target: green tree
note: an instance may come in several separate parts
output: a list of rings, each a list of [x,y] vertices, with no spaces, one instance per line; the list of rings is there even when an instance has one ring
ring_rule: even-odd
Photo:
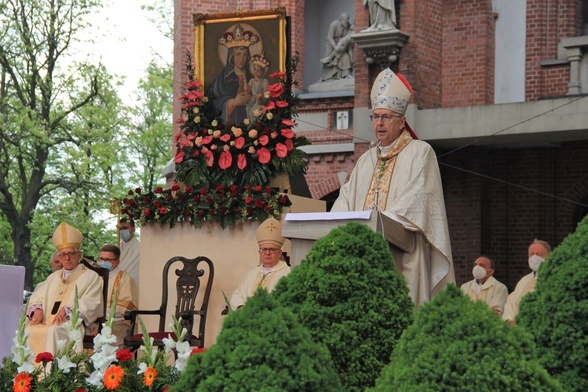
[[[373,385],[383,366],[388,363],[392,352],[403,331],[412,321],[414,306],[408,294],[408,288],[404,279],[397,271],[386,241],[381,234],[375,233],[364,225],[352,223],[335,229],[316,242],[304,260],[279,282],[272,294],[284,305],[293,311],[300,323],[309,329],[314,340],[324,345],[328,348],[344,388],[349,391],[361,391]]]
[[[538,349],[539,361],[551,375],[559,379],[566,391],[588,391],[588,288],[585,284],[588,280],[588,217],[585,217],[578,226],[575,232],[567,237],[549,256],[546,262],[542,263],[538,272],[538,279],[535,291],[526,295],[521,301],[517,324],[533,334]]]
[[[372,392],[393,392],[474,391],[486,392],[503,391],[562,391],[561,387],[538,363],[535,356],[535,347],[529,334],[520,328],[511,328],[492,312],[483,301],[472,301],[459,290],[455,285],[451,284],[431,301],[420,308],[416,315],[414,324],[407,329],[401,338],[388,366],[385,367]]]
[[[9,225],[14,263],[26,267],[25,287],[31,290],[34,270],[32,227],[55,227],[62,218],[77,226],[85,234],[89,233],[96,207],[93,203],[111,193],[114,181],[112,165],[117,161],[117,141],[113,134],[119,131],[119,103],[114,93],[114,87],[103,67],[73,62],[66,57],[80,33],[86,26],[87,17],[95,8],[96,2],[91,0],[50,2],[22,0],[10,0],[0,4],[0,209],[3,220]],[[35,216],[48,212],[52,214],[49,221]],[[40,234],[39,239],[46,242],[45,236]],[[47,253],[40,251],[36,256]]]
[[[173,69],[171,64],[160,65],[154,60],[148,65],[146,77],[140,80],[139,85],[137,105],[133,112],[135,121],[130,130],[128,152],[129,161],[128,168],[136,185],[140,186],[145,191],[152,191],[158,185],[162,184],[161,171],[171,158],[171,134],[173,94]]]
[[[341,391],[341,386],[327,349],[323,346],[312,341],[309,333],[289,310],[281,306],[267,294],[266,289],[259,289],[244,307],[229,314],[224,322],[216,343],[203,354],[192,356],[173,391],[269,391],[316,392]]]

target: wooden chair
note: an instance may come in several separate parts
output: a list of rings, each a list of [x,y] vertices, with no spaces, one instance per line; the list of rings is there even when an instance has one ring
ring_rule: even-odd
[[[93,271],[97,273],[103,280],[103,316],[98,318],[93,324],[97,322],[97,333],[100,333],[102,328],[102,324],[106,322],[108,315],[107,305],[108,299],[108,288],[109,270],[98,266],[94,264],[89,259],[82,258],[81,263],[88,268]],[[95,334],[90,335],[84,335],[83,340],[83,349],[93,349],[94,345],[93,341]]]
[[[154,315],[159,317],[159,331],[147,333],[154,339],[153,345],[157,347],[164,347],[163,339],[170,335],[174,340],[178,338],[170,330],[166,331],[166,321],[168,325],[172,320],[166,320],[166,316],[168,301],[169,290],[174,289],[168,287],[168,275],[173,265],[177,276],[175,287],[177,295],[175,314],[176,318],[181,319],[182,327],[186,328],[187,332],[185,340],[190,342],[190,346],[204,347],[206,315],[214,276],[214,267],[212,262],[209,258],[202,256],[192,259],[176,256],[167,261],[163,269],[162,301],[158,310],[141,310],[127,311],[124,318],[132,321],[127,335],[124,340],[124,346],[132,351],[136,351],[143,344],[142,333],[132,335],[137,328],[137,315]],[[197,297],[201,297],[201,307],[196,307]],[[197,324],[194,320],[194,315],[200,317]],[[204,287],[204,293],[199,296],[199,290]],[[196,323],[197,330],[193,331]],[[203,266],[208,268],[202,270]]]

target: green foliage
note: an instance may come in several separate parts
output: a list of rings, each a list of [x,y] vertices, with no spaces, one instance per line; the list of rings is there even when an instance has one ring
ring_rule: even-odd
[[[539,361],[551,375],[559,379],[566,391],[588,391],[588,288],[586,284],[588,280],[588,216],[578,226],[576,231],[565,239],[549,256],[546,262],[542,263],[538,272],[539,278],[534,292],[528,294],[522,299],[517,324],[522,326],[532,333],[538,348]]]
[[[323,346],[313,342],[307,330],[302,326],[291,312],[277,303],[264,289],[259,289],[253,297],[248,300],[246,305],[240,309],[229,313],[215,344],[204,353],[192,356],[173,391],[266,391],[290,391],[294,392],[307,391],[340,391],[341,387],[327,350]]]
[[[428,303],[421,307],[416,315],[414,324],[406,330],[391,358],[391,362],[383,371],[372,392],[401,391],[427,392],[432,391],[478,391],[482,392],[507,391],[562,391],[561,387],[547,373],[538,363],[535,358],[535,348],[530,335],[520,328],[511,328],[498,317],[481,301],[472,301],[451,283],[447,288]]]
[[[315,341],[323,344],[329,349],[345,390],[360,391],[369,386],[373,385],[383,366],[389,362],[390,355],[403,331],[412,321],[414,306],[408,295],[408,288],[402,276],[398,274],[387,243],[381,235],[373,232],[365,225],[350,223],[333,231],[315,243],[308,255],[289,275],[281,280],[272,294],[283,304],[291,309],[297,315],[299,322],[309,329]]]

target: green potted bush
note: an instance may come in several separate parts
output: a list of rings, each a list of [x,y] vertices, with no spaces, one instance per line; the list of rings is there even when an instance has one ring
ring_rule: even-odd
[[[531,332],[538,347],[539,360],[546,370],[560,381],[566,391],[588,391],[588,285],[588,216],[578,226],[576,231],[570,235],[554,250],[540,267],[535,291],[526,295],[521,301],[519,314],[516,323]]]
[[[281,306],[263,289],[259,289],[253,297],[240,309],[229,313],[215,344],[203,353],[192,356],[173,391],[277,391],[341,391],[341,385],[332,363],[328,350],[323,346],[312,341],[309,333],[289,310]]]
[[[484,302],[470,300],[454,284],[450,285],[430,302],[421,307],[415,317],[415,322],[405,332],[401,338],[388,366],[385,367],[372,392],[391,392],[476,391],[480,392],[513,391],[562,391],[557,381],[551,378],[535,359],[535,348],[530,335],[520,328],[511,328],[490,310]]]
[[[404,279],[397,271],[391,255],[388,244],[381,234],[375,233],[364,224],[351,223],[338,228],[316,242],[308,254],[292,272],[280,281],[271,295],[293,311],[300,323],[309,329],[314,340],[328,347],[345,391],[361,391],[373,385],[383,366],[387,363],[397,341],[404,330],[412,322],[414,306],[408,294],[408,288]]]

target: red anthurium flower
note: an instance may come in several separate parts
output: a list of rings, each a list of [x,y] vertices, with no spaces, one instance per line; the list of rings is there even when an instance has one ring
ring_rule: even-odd
[[[259,137],[259,142],[262,146],[266,146],[267,145],[269,141],[269,137],[267,135],[263,135]]]
[[[275,98],[279,97],[283,92],[284,91],[283,86],[281,83],[276,83],[268,86],[267,89],[270,93],[270,97]]]
[[[225,151],[221,152],[221,155],[218,161],[218,165],[221,169],[225,170],[229,168],[233,163],[233,156],[230,151]]]
[[[239,154],[238,156],[237,165],[240,170],[242,170],[247,166],[247,162],[246,158],[244,154]]]
[[[183,131],[179,131],[178,133],[174,135],[174,143],[177,143],[183,135]]]
[[[205,160],[208,167],[212,167],[214,163],[214,157],[212,151],[208,150],[205,154]]]
[[[282,137],[283,136],[289,139],[293,138],[295,135],[292,129],[288,128],[285,128],[281,130]]]
[[[198,81],[188,81],[190,82],[186,82],[185,86],[190,89],[195,89],[199,88],[202,84],[202,82]]]
[[[184,152],[182,150],[178,150],[174,158],[174,162],[176,163],[180,163],[183,162],[184,158]]]
[[[213,137],[212,135],[208,135],[210,136],[203,137],[201,143],[203,145],[209,144],[213,139]]]
[[[224,142],[228,142],[229,141],[231,137],[230,134],[223,134],[220,138],[220,140]]]
[[[278,71],[271,74],[270,73],[270,77],[275,78],[282,78],[286,75],[285,71]]]
[[[286,118],[285,118],[280,122],[285,125],[291,127],[295,125],[295,122],[290,119]]]
[[[293,139],[288,139],[284,142],[286,146],[288,151],[290,151],[294,148],[294,144],[292,140]]]
[[[245,139],[243,137],[239,137],[237,138],[236,138],[234,142],[235,142],[235,148],[239,149],[243,148],[243,147],[245,143]]]
[[[276,106],[280,108],[284,108],[289,106],[289,103],[287,101],[279,100],[275,102]]]
[[[259,149],[257,153],[258,155],[258,161],[263,164],[264,164],[268,163],[271,159],[271,156],[270,151],[263,147]]]
[[[262,106],[262,109],[267,111],[275,109],[275,103],[273,101],[269,101],[267,105]]]
[[[275,148],[277,157],[283,158],[287,156],[288,150],[285,144],[281,143],[277,143],[276,147]]]

